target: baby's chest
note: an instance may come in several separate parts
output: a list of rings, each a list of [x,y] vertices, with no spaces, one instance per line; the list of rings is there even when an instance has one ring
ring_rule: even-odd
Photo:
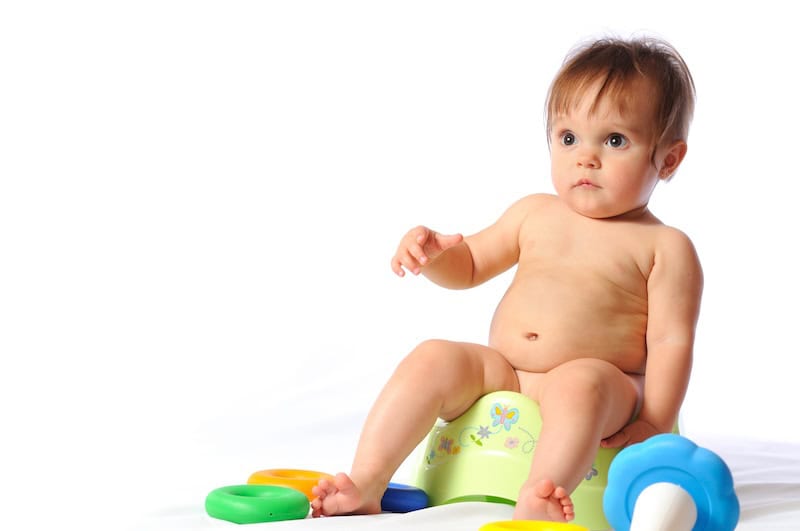
[[[590,299],[599,297],[607,301],[631,296],[640,301],[647,299],[647,282],[652,261],[643,250],[627,246],[617,241],[590,240],[581,245],[571,242],[544,239],[521,248],[518,272],[520,279],[526,278],[529,285],[536,284],[538,289],[544,292],[550,289],[574,290],[580,287],[575,295],[582,294]]]
[[[654,263],[655,247],[651,235],[646,231],[608,224],[585,224],[553,223],[530,226],[520,234],[520,264],[529,263],[545,267],[550,264],[571,269],[576,267],[591,271],[612,281],[646,281]]]

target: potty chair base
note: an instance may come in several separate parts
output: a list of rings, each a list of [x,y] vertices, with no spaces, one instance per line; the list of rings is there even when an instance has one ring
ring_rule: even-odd
[[[541,428],[541,419],[538,404],[525,396],[516,392],[498,391],[482,397],[462,415],[451,422],[439,421],[430,432],[422,459],[417,471],[415,484],[428,494],[432,506],[461,501],[488,501],[515,504],[521,487],[528,475]],[[595,530],[610,529],[603,512],[603,496],[607,482],[608,469],[613,458],[621,450],[600,448],[593,464],[580,484],[571,496],[575,506],[576,519],[572,522]]]

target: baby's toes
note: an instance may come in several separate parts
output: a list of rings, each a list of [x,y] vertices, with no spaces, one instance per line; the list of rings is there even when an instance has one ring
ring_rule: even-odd
[[[329,495],[334,494],[338,489],[334,482],[328,479],[324,478],[319,481],[318,485],[324,492],[326,496]]]
[[[574,519],[575,517],[574,507],[573,505],[563,506],[563,511],[565,518],[569,521]]]
[[[323,479],[316,485],[312,487],[311,492],[313,496],[315,496],[311,503],[312,509],[317,508],[321,508],[324,499],[335,492],[336,488],[332,483],[327,480]]]
[[[563,513],[567,520],[571,520],[574,519],[574,505],[570,497],[566,494],[558,500],[561,504]]]

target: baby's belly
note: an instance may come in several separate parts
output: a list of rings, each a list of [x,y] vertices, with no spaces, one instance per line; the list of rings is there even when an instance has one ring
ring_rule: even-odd
[[[643,373],[646,355],[645,339],[647,322],[646,301],[603,287],[588,291],[585,283],[557,285],[550,283],[546,286],[512,285],[498,306],[491,327],[489,345],[504,355],[517,370],[533,372],[546,372],[567,361],[587,357],[608,361],[627,373]]]

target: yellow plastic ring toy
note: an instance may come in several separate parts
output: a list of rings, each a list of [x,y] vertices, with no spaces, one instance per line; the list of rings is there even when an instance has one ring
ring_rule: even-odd
[[[249,478],[247,484],[274,485],[283,486],[295,489],[305,494],[310,501],[315,497],[310,490],[323,478],[333,479],[331,475],[316,471],[292,469],[269,469],[255,472]]]
[[[516,520],[514,521],[502,521],[489,523],[480,527],[479,531],[572,531],[591,531],[587,528],[576,524],[552,522]]]

